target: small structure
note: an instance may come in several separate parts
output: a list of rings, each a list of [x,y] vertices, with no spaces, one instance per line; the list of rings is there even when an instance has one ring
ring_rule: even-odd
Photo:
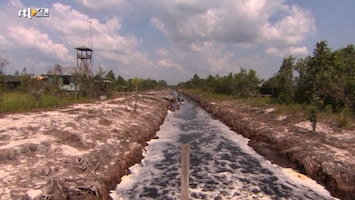
[[[87,73],[91,74],[92,70],[93,62],[93,50],[85,46],[81,46],[75,48],[77,51],[77,67],[84,70],[83,73]]]
[[[10,89],[14,89],[20,85],[21,83],[20,79],[15,76],[11,75],[2,75],[2,77],[0,77],[0,83],[4,84],[6,87],[6,88]]]
[[[268,96],[273,98],[277,98],[279,94],[279,92],[278,88],[271,88],[265,87],[261,87],[260,89],[259,87],[259,92],[261,96]]]
[[[79,87],[75,82],[75,76],[76,70],[75,72],[75,67],[62,67],[61,70],[62,71],[58,74],[50,74],[42,75],[39,77],[38,78],[39,80],[43,80],[51,84],[57,81],[59,89],[70,92],[75,92],[79,91]]]

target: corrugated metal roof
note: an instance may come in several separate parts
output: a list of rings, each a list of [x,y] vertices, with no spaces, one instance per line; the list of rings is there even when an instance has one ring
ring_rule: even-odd
[[[84,46],[80,46],[75,48],[77,50],[88,51],[92,51],[94,50],[89,48],[89,47]]]

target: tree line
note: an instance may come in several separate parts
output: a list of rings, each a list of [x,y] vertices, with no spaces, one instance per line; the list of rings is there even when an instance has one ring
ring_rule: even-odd
[[[302,58],[296,59],[291,56],[284,58],[279,70],[275,75],[262,84],[263,87],[274,87],[278,88],[280,93],[277,100],[281,103],[291,103],[293,102],[311,104],[318,109],[323,109],[329,105],[334,113],[344,108],[350,108],[354,113],[355,105],[355,45],[349,45],[343,48],[333,51],[328,46],[327,41],[321,41],[316,44],[312,55]]]
[[[224,76],[214,75],[216,76],[209,75],[206,79],[201,78],[196,74],[188,81],[179,83],[177,87],[189,89],[197,88],[205,91],[239,97],[247,97],[259,95],[259,88],[273,88],[277,90],[278,94],[274,100],[282,104],[287,104],[296,103],[308,105],[309,109],[309,118],[316,126],[318,110],[331,109],[331,112],[336,113],[346,110],[350,110],[354,115],[355,111],[355,46],[351,44],[343,48],[332,51],[328,45],[327,41],[321,41],[316,44],[312,54],[306,57],[297,59],[292,56],[284,58],[278,71],[272,77],[265,81],[257,77],[255,70],[246,70],[242,68],[239,73],[230,73]]]
[[[106,72],[100,67],[96,73],[92,73],[88,68],[88,66],[83,66],[75,68],[75,71],[72,75],[77,90],[74,92],[70,92],[63,90],[61,90],[59,86],[63,84],[59,78],[63,73],[63,69],[61,65],[57,64],[51,67],[49,67],[46,76],[51,76],[51,81],[46,81],[40,79],[32,73],[28,73],[25,67],[21,72],[17,71],[12,75],[20,81],[20,85],[15,88],[6,86],[4,70],[8,63],[6,59],[0,57],[0,104],[2,95],[7,92],[21,92],[30,93],[34,100],[39,103],[42,95],[47,94],[60,98],[61,97],[73,96],[78,97],[91,98],[95,99],[103,95],[110,96],[114,95],[120,92],[137,92],[151,90],[160,90],[168,87],[166,80],[143,79],[138,77],[125,80],[121,75],[116,76],[112,70]]]
[[[248,71],[242,67],[240,72],[235,74],[231,73],[225,76],[216,75],[214,76],[210,75],[205,79],[201,78],[195,73],[192,78],[188,81],[179,83],[177,85],[178,88],[193,89],[201,89],[204,91],[240,97],[248,97],[257,94],[259,84],[263,81],[256,76],[256,71],[252,69]]]

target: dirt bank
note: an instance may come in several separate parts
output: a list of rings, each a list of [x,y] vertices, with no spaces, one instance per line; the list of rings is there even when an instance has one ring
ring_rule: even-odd
[[[236,104],[235,101],[214,102],[210,102],[198,96],[188,95],[216,118],[220,120],[236,132],[250,139],[249,144],[253,149],[270,161],[281,166],[287,167],[291,167],[310,177],[326,187],[333,195],[342,199],[355,199],[355,131],[340,130],[334,129],[324,123],[318,124],[316,133],[311,132],[311,127],[310,123],[306,121],[304,117],[296,114],[287,116],[281,116],[275,112],[274,108],[262,109],[253,108],[247,105]]]
[[[162,99],[166,92],[123,96],[115,99],[93,103],[72,105],[66,108],[48,111],[44,111],[10,114],[0,116],[0,199],[110,199],[109,190],[114,189],[122,176],[128,173],[128,168],[142,159],[142,151],[148,140],[154,138],[167,113],[168,102]]]

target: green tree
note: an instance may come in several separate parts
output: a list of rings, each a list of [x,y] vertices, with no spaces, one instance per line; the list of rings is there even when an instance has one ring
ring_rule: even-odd
[[[5,90],[5,84],[3,84],[4,80],[4,76],[3,78],[4,72],[4,68],[10,63],[4,58],[0,57],[0,111],[2,110],[3,94]]]
[[[113,71],[111,69],[110,71],[106,73],[105,78],[112,80],[110,81],[115,81],[116,79],[115,80],[115,75]]]
[[[332,106],[333,111],[337,112],[340,107],[346,107],[350,108],[353,107],[353,111],[354,113],[355,91],[355,72],[354,68],[355,64],[355,45],[348,45],[348,46],[337,51],[333,52],[333,68],[331,72],[330,71],[331,76],[331,80],[329,83],[329,89],[327,94],[329,99]]]
[[[126,81],[125,80],[121,75],[118,75],[116,80],[117,82],[117,83],[121,84],[125,84]]]
[[[307,92],[306,92],[310,87],[309,78],[309,74],[307,74],[307,72],[311,58],[310,56],[307,57],[298,59],[295,65],[295,71],[297,74],[295,78],[295,89],[294,100],[299,103],[309,103],[310,98],[307,96]]]
[[[59,87],[60,86],[59,79],[59,74],[60,76],[63,72],[63,69],[61,65],[59,64],[55,64],[54,66],[49,68],[47,72],[47,74],[52,76],[53,79],[52,80],[45,88],[46,92],[47,92],[54,96],[58,96],[61,95],[62,92]]]
[[[323,102],[326,96],[329,84],[328,84],[331,77],[331,72],[330,74],[332,64],[331,59],[331,51],[328,47],[326,40],[321,42],[317,43],[315,48],[313,52],[313,56],[310,61],[310,64],[307,71],[308,75],[309,88],[307,88],[307,95],[310,100],[311,105],[312,109],[311,110],[310,119],[313,125],[313,131],[316,131],[317,115],[319,109]]]
[[[205,81],[204,90],[209,92],[213,92],[215,90],[216,86],[216,78],[214,76],[210,75],[209,75]]]
[[[158,83],[158,88],[156,89],[163,89],[168,87],[168,83],[164,80],[159,80]]]
[[[0,57],[0,75],[3,75],[4,73],[5,68],[9,63],[7,60],[7,59]]]
[[[250,69],[248,72],[246,69],[242,68],[241,69],[240,73],[235,74],[234,77],[234,82],[235,86],[233,90],[233,94],[240,97],[247,97],[255,95],[258,91],[257,90],[258,87],[261,82],[261,80],[257,77],[256,72],[257,71]]]
[[[138,87],[142,80],[136,77],[131,80],[131,81],[134,86],[135,90],[135,92],[138,92]]]
[[[191,84],[192,88],[198,88],[200,85],[200,77],[196,74],[194,74],[192,79],[191,80]]]
[[[291,56],[288,56],[290,57],[284,59],[282,64],[276,77],[277,81],[277,87],[279,90],[279,94],[278,101],[282,103],[290,103],[294,98],[294,81],[293,77],[294,67],[295,58]]]
[[[270,78],[264,82],[263,81],[262,87],[267,88],[278,88],[278,85],[277,74],[276,74]]]

